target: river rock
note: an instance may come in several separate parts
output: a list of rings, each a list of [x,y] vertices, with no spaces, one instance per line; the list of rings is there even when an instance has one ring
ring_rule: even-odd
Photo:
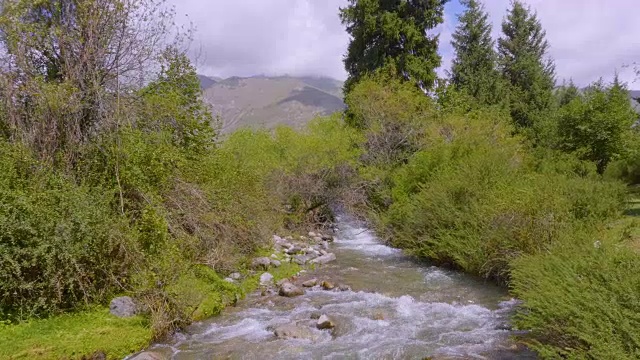
[[[327,253],[329,254],[323,255],[312,260],[311,263],[316,264],[326,264],[328,263],[336,260],[336,258],[335,254],[331,253]]]
[[[319,236],[314,232],[309,232],[308,235],[311,239],[312,238]]]
[[[315,279],[311,279],[304,282],[302,284],[303,287],[307,287],[310,288],[316,286],[318,282],[318,280],[314,278]]]
[[[334,237],[329,235],[323,235],[321,236],[322,240],[329,242],[333,242],[334,241]]]
[[[127,296],[122,297],[118,297],[113,299],[110,304],[110,313],[116,317],[125,318],[134,316],[138,313],[138,308],[136,304],[131,297]]]
[[[313,236],[313,240],[317,243],[321,243],[323,240],[323,238],[319,236],[315,236],[314,238]]]
[[[314,320],[320,319],[319,318],[323,315],[319,312],[315,312],[315,311],[311,313],[310,318]]]
[[[322,243],[322,247],[324,250],[328,250],[329,248],[329,243],[325,241]]]
[[[293,246],[287,250],[286,251],[287,254],[292,255],[298,254],[303,252],[303,248],[297,245],[295,245]]]
[[[319,253],[323,256],[323,255],[327,255],[328,253],[326,250],[322,249],[318,251],[320,252]]]
[[[342,291],[350,291],[352,290],[351,287],[345,284],[339,284],[338,287],[339,290]]]
[[[169,358],[164,355],[160,353],[151,351],[144,351],[128,359],[129,360],[166,360]]]
[[[333,290],[335,287],[335,285],[329,281],[326,281],[326,280],[322,282],[321,285],[324,290]]]
[[[278,243],[283,241],[284,239],[279,236],[274,234],[273,237],[273,241],[275,244],[279,244]]]
[[[283,338],[306,339],[313,340],[315,337],[313,333],[309,328],[296,325],[297,324],[288,324],[282,325],[277,327],[274,331],[275,336],[279,338]]]
[[[264,272],[260,277],[260,284],[263,285],[268,285],[272,283],[274,278],[273,275],[267,272]]]
[[[302,255],[297,255],[293,257],[293,260],[296,264],[301,265],[301,266],[306,264],[310,259],[308,256]]]
[[[267,257],[260,257],[252,260],[251,264],[251,268],[255,270],[268,270],[268,269],[271,264],[271,259]]]
[[[289,282],[285,282],[285,283],[281,285],[278,292],[280,296],[289,297],[294,297],[304,295],[304,290],[301,289]]]
[[[317,325],[316,325],[318,329],[322,330],[335,328],[335,325],[331,319],[326,315],[323,315],[318,318]]]
[[[236,272],[229,274],[229,278],[233,279],[234,280],[239,280],[243,277],[242,276],[240,273]]]
[[[275,267],[279,267],[281,266],[281,262],[279,260],[273,259],[271,261],[271,265],[273,265]]]

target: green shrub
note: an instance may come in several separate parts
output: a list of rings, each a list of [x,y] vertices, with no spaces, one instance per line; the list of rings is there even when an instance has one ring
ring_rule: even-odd
[[[125,275],[124,270],[132,260],[124,249],[131,240],[131,234],[122,218],[110,211],[110,194],[100,189],[76,185],[44,164],[34,160],[29,152],[17,146],[1,142],[0,155],[2,170],[0,174],[0,265],[0,308],[5,316],[21,318],[59,312],[94,302],[101,302],[112,292]]]
[[[555,172],[548,168],[544,174],[536,172],[531,165],[533,161],[518,140],[511,135],[510,127],[503,122],[480,117],[474,119],[453,117],[438,123],[433,123],[427,132],[429,144],[410,159],[406,166],[399,168],[393,176],[392,205],[381,217],[382,225],[393,244],[439,262],[454,265],[468,272],[503,281],[508,281],[511,261],[527,254],[535,254],[550,250],[565,239],[565,235],[582,227],[600,223],[619,214],[625,189],[619,184]]]
[[[524,302],[514,320],[517,327],[531,331],[523,340],[545,358],[592,359],[636,359],[640,357],[640,277],[637,271],[640,266],[640,256],[630,250],[622,241],[624,237],[603,233],[595,238],[591,232],[575,232],[566,242],[566,246],[557,248],[551,253],[522,257],[513,263],[511,286],[514,294]]]

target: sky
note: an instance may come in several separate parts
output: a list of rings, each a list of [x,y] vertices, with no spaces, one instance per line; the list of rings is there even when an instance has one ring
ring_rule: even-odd
[[[177,24],[193,24],[197,30],[191,47],[192,56],[202,74],[221,77],[261,75],[322,75],[344,80],[346,76],[342,61],[350,40],[338,16],[338,8],[347,4],[347,0],[168,0],[175,7]],[[630,68],[626,66],[640,60],[640,23],[638,19],[637,0],[525,0],[537,12],[551,46],[549,55],[555,60],[558,81],[571,78],[579,85],[584,86],[600,78],[610,80],[617,70],[631,88],[640,88]],[[450,65],[453,54],[450,42],[457,23],[457,14],[463,10],[457,0],[453,0],[446,5],[445,22],[435,30],[440,33],[440,52],[444,61],[439,73],[444,75]],[[500,26],[511,0],[484,0],[493,25],[494,38],[500,37]]]

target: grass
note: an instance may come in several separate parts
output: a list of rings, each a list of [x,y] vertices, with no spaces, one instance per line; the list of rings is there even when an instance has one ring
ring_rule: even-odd
[[[83,359],[99,352],[104,353],[108,359],[121,359],[146,347],[151,343],[153,336],[148,319],[140,316],[123,320],[112,316],[107,308],[97,306],[95,309],[78,313],[61,315],[46,319],[34,320],[20,324],[0,325],[0,359]],[[261,271],[236,285],[222,280],[218,274],[208,268],[198,267],[190,274],[184,276],[172,290],[181,295],[176,297],[182,301],[191,302],[192,320],[198,321],[218,314],[227,306],[232,304],[238,299],[258,288]],[[300,271],[301,267],[296,264],[284,263],[278,268],[269,269],[275,281],[292,276]],[[265,251],[263,255],[271,254]]]
[[[80,313],[63,315],[41,320],[35,320],[15,325],[0,325],[0,358],[5,359],[80,359],[84,356],[89,356],[97,352],[104,352],[108,359],[120,359],[149,345],[152,335],[147,320],[142,317],[137,317],[122,319],[112,316],[107,308],[100,307]]]

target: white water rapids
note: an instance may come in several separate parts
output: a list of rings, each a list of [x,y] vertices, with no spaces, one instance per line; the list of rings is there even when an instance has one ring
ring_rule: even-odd
[[[333,283],[350,285],[352,291],[326,291],[316,287],[307,291],[305,295],[294,298],[253,294],[233,307],[225,310],[221,315],[193,325],[166,344],[155,345],[152,350],[163,352],[175,360],[198,359],[426,359],[534,359],[532,354],[517,347],[509,338],[511,334],[506,325],[515,302],[508,297],[504,289],[463,274],[431,266],[403,255],[401,251],[381,244],[373,233],[354,221],[342,219],[338,224],[336,240],[331,249],[338,260],[300,277],[306,278],[330,279]],[[311,330],[313,339],[279,339],[274,336],[273,328],[291,322]],[[315,329],[314,312],[330,315],[337,326],[333,332]]]

